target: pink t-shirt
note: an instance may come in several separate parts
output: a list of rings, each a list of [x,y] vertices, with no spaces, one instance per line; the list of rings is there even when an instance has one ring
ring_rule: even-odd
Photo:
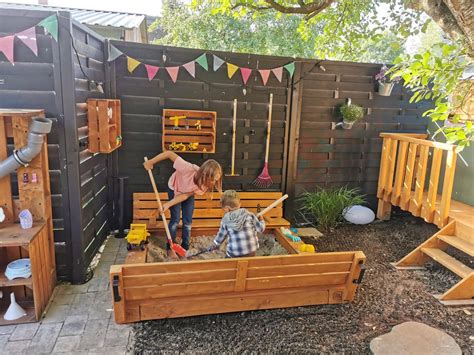
[[[186,161],[183,158],[179,157],[174,161],[173,167],[175,171],[171,176],[168,182],[169,188],[173,190],[176,196],[185,193],[189,193],[191,192],[198,195],[203,195],[207,189],[203,189],[198,186],[194,183],[194,178],[196,173],[199,169],[199,166],[193,164]]]

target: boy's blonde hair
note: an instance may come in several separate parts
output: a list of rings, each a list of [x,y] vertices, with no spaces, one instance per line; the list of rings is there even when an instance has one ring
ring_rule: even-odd
[[[222,208],[227,207],[234,208],[238,208],[240,204],[240,199],[238,193],[234,190],[227,190],[222,193],[220,200],[221,206]]]

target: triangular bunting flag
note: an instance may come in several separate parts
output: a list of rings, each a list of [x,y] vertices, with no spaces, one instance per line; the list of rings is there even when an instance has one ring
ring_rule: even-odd
[[[53,37],[57,42],[58,38],[58,22],[57,17],[56,15],[52,15],[42,20],[38,25],[44,27]]]
[[[31,27],[31,28],[25,30],[19,33],[15,34],[16,37],[20,39],[23,43],[31,49],[36,56],[38,55],[37,43],[36,36],[36,32],[35,27]]]
[[[107,61],[109,62],[113,61],[119,57],[119,56],[123,55],[123,52],[122,52],[115,47],[116,46],[110,45],[109,57],[108,57]]]
[[[215,55],[213,55],[213,70],[216,71],[221,67],[224,62],[225,61]]]
[[[245,84],[246,84],[248,80],[250,75],[251,75],[252,71],[250,68],[241,67],[240,69],[244,85]]]
[[[136,68],[139,64],[142,64],[139,61],[133,58],[127,56],[127,67],[129,72],[132,73]]]
[[[270,70],[268,69],[261,69],[263,70],[259,70],[260,75],[261,75],[264,86],[266,86],[270,73]]]
[[[179,71],[180,66],[175,66],[173,67],[166,67],[166,69],[171,78],[174,84],[175,83],[176,83]]]
[[[187,63],[182,65],[188,72],[194,79],[195,77],[195,62],[193,61]]]
[[[283,67],[276,67],[278,68],[273,68],[272,71],[275,76],[280,83],[282,80]]]
[[[202,66],[207,72],[208,70],[208,65],[206,53],[203,54],[194,61],[196,62]]]
[[[226,63],[227,65],[228,78],[231,79],[232,77],[239,68],[239,67],[230,63]]]
[[[3,52],[9,62],[10,61],[13,65],[14,57],[14,35],[0,38],[0,52]]]
[[[289,72],[290,78],[293,76],[295,69],[295,63],[293,62],[290,63],[285,65],[284,68]]]
[[[145,64],[145,66],[147,73],[149,81],[153,80],[160,68],[160,67],[155,66],[151,65]]]

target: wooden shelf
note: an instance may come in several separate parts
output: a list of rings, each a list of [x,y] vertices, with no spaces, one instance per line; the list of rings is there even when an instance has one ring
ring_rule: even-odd
[[[7,310],[9,305],[10,304],[3,306],[3,304],[0,308],[0,326],[7,325],[13,325],[17,324],[26,323],[36,322],[36,320],[35,309],[32,301],[17,301],[20,306],[26,311],[27,315],[16,320],[8,321],[3,318],[3,316]]]
[[[7,247],[24,246],[24,247],[28,246],[31,241],[41,230],[45,225],[44,223],[35,223],[32,228],[28,229],[22,229],[19,224],[12,224],[4,226],[0,228],[0,247]]]
[[[88,113],[89,143],[89,151],[93,153],[110,153],[120,147],[122,143],[121,130],[121,113],[120,100],[102,99],[87,99]],[[111,113],[111,117],[109,116],[109,112]]]
[[[216,133],[217,113],[213,111],[183,110],[170,109],[164,109],[162,117],[162,145],[163,151],[170,150],[181,153],[215,153],[216,141]],[[189,148],[190,143],[198,143],[197,148],[193,150]],[[202,128],[199,130],[195,127],[198,122]],[[174,143],[181,148],[172,148]],[[183,146],[187,148],[182,150]],[[176,120],[171,118],[176,117]]]
[[[0,287],[8,287],[21,286],[25,286],[31,288],[32,288],[33,282],[31,276],[30,277],[26,279],[22,278],[18,278],[11,280],[8,279],[5,275],[5,273],[7,265],[6,264],[4,265],[0,265]]]

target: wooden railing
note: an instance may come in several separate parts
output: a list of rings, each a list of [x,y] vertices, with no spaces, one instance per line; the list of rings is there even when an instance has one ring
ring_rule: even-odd
[[[437,224],[440,228],[448,223],[456,162],[456,146],[448,144],[424,140],[428,135],[422,134],[382,133],[383,143],[377,195],[379,202],[377,217],[381,219],[390,219],[390,210],[392,205],[398,206],[403,210],[409,211],[414,215],[422,218],[427,222]],[[441,167],[444,162],[444,176],[441,194],[439,197],[438,192],[441,172]],[[428,166],[432,167],[427,181]]]

